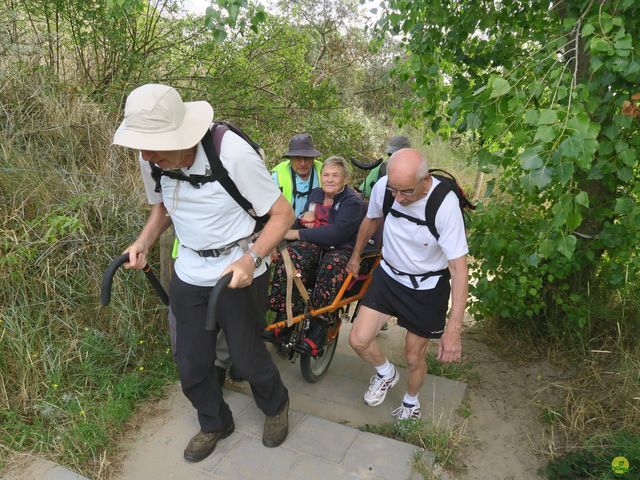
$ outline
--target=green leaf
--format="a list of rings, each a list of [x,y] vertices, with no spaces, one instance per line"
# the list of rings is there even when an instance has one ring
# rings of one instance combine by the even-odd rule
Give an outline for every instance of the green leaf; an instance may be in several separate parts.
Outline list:
[[[480,127],[482,124],[482,119],[480,115],[472,112],[467,115],[466,119],[466,123],[469,129],[476,129]]]
[[[623,151],[618,155],[620,159],[626,166],[630,167],[634,167],[636,163],[636,150],[632,148]]]
[[[633,171],[631,168],[627,167],[623,167],[617,171],[617,174],[618,178],[624,182],[628,182],[634,178]]]
[[[579,213],[574,211],[569,214],[566,219],[566,224],[569,230],[575,230],[582,222],[582,215]]]
[[[521,165],[523,169],[528,170],[535,170],[543,166],[543,162],[541,158],[535,153],[528,154],[529,150],[526,150],[521,156]]]
[[[532,109],[528,109],[525,113],[524,118],[524,123],[530,125],[536,125],[538,121],[538,114],[536,110]]]
[[[567,158],[573,159],[577,159],[582,148],[579,141],[572,135],[561,142],[559,146],[559,150],[562,155]]]
[[[571,117],[567,123],[567,127],[572,130],[576,132],[581,134],[584,138],[591,139],[597,138],[600,129],[600,125],[595,123],[591,122],[587,114],[581,111],[580,113]]]
[[[496,98],[502,96],[508,93],[511,88],[509,82],[501,77],[493,76],[489,81],[491,91],[490,98]]]
[[[614,210],[615,214],[622,215],[632,212],[635,204],[631,198],[626,197],[616,198],[616,204]]]
[[[608,52],[613,49],[611,47],[606,40],[601,37],[596,36],[591,39],[589,43],[590,48],[592,52]]]
[[[539,164],[538,166],[532,168],[537,168],[541,167],[543,163],[541,157],[540,159],[539,154],[542,150],[542,145],[537,145],[527,149],[520,154],[521,164],[525,169],[524,165],[532,165]]]
[[[534,142],[540,141],[545,143],[550,142],[556,138],[556,135],[554,131],[553,127],[546,125],[540,125],[537,130],[534,138]]]
[[[573,255],[577,242],[577,238],[573,235],[563,235],[561,239],[559,239],[557,250],[564,256],[570,260]]]
[[[538,253],[544,258],[548,258],[552,255],[555,250],[556,246],[554,241],[550,239],[544,239],[540,244],[538,249]]]
[[[543,109],[540,113],[538,120],[537,125],[548,125],[553,124],[557,122],[557,111],[550,109]]]
[[[528,173],[521,178],[521,182],[528,191],[533,192],[533,187],[537,187],[540,191],[545,187],[551,182],[553,173],[553,169],[549,167],[541,167]]]
[[[583,26],[582,31],[581,33],[582,37],[587,37],[594,33],[595,29],[594,25],[590,23],[588,23]]]
[[[560,161],[556,166],[555,170],[556,174],[556,178],[560,181],[562,185],[566,185],[573,177],[574,171],[575,170],[573,162],[564,161]]]
[[[614,44],[614,48],[618,50],[630,50],[632,47],[632,40],[631,35],[627,34],[621,39],[617,40]]]
[[[593,55],[591,58],[591,68],[594,73],[598,71],[604,64],[603,60],[598,56]]]
[[[224,30],[220,29],[213,29],[212,34],[214,39],[217,43],[221,43],[226,39],[227,35],[227,34]]]
[[[587,208],[589,207],[589,198],[587,192],[581,191],[576,195],[575,199],[575,203],[584,207]]]

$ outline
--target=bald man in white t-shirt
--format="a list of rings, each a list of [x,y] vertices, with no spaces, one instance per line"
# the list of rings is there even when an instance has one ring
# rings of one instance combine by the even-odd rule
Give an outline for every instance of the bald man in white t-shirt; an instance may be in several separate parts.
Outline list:
[[[426,376],[425,356],[430,339],[439,339],[437,359],[444,363],[456,362],[461,360],[461,332],[468,291],[468,270],[466,258],[468,250],[462,213],[457,196],[452,190],[446,193],[435,215],[436,237],[424,223],[428,199],[441,181],[429,174],[426,158],[417,149],[405,148],[393,153],[388,164],[388,175],[380,179],[373,188],[367,214],[360,228],[355,248],[346,269],[354,275],[358,273],[361,254],[368,241],[384,221],[382,261],[373,273],[373,279],[362,301],[350,335],[350,344],[359,356],[377,369],[363,398],[368,406],[379,406],[385,399],[387,391],[399,381],[398,370],[389,362],[377,343],[376,335],[390,316],[398,317],[398,325],[406,329],[405,353],[408,375],[406,391],[401,405],[391,413],[399,420],[420,418],[421,412],[418,395]],[[385,191],[390,192],[394,199],[390,215],[385,217],[383,210]],[[448,322],[446,317],[450,295],[452,301]]]

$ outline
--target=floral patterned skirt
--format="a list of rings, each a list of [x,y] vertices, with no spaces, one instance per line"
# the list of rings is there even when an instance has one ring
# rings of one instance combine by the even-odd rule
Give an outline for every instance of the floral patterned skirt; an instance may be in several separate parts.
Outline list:
[[[311,308],[319,308],[329,305],[337,294],[347,275],[346,266],[350,257],[350,252],[345,250],[332,250],[324,251],[318,245],[302,241],[289,244],[287,248],[294,267],[300,274],[303,283],[310,293]],[[269,302],[269,308],[276,312],[286,312],[286,272],[280,255],[272,278]],[[294,316],[304,312],[304,302],[294,285],[292,299]]]

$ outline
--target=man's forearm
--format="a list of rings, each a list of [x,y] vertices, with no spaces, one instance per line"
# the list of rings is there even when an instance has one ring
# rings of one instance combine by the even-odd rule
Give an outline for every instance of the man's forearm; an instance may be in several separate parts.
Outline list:
[[[172,223],[171,218],[167,215],[167,211],[163,203],[153,205],[146,224],[138,237],[138,241],[142,241],[148,250],[158,238]]]
[[[280,196],[269,212],[270,217],[259,236],[254,243],[252,248],[255,253],[262,257],[266,256],[278,246],[295,221],[295,215],[290,205],[283,196]]]
[[[362,252],[366,246],[370,238],[373,236],[377,229],[381,221],[382,223],[382,218],[373,218],[365,217],[360,226],[357,237],[353,252],[352,253],[352,257],[357,256],[357,257],[361,256]]]
[[[464,314],[466,307],[468,292],[468,268],[465,256],[449,261],[449,267],[451,275],[451,309],[447,325],[447,329],[460,331],[462,328]]]

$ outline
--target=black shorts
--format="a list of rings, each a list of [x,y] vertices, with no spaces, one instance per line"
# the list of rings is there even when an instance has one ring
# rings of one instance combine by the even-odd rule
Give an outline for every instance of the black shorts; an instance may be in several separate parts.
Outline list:
[[[423,338],[435,339],[440,338],[444,330],[450,292],[449,277],[442,276],[434,288],[426,290],[415,290],[401,284],[388,275],[379,264],[374,271],[372,280],[364,297],[361,304],[376,311],[397,317],[398,325]]]

